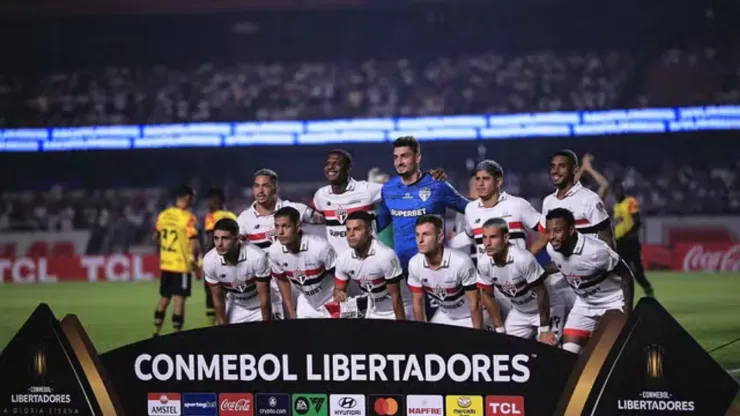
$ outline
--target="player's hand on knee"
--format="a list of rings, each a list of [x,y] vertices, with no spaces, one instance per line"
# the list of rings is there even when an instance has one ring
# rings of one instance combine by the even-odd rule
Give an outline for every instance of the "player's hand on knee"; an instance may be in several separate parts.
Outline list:
[[[553,346],[557,344],[557,339],[553,333],[551,332],[542,332],[538,334],[537,339],[538,341],[548,345],[553,345]]]
[[[345,302],[347,299],[346,293],[343,291],[334,291],[333,294],[333,300],[338,303]]]

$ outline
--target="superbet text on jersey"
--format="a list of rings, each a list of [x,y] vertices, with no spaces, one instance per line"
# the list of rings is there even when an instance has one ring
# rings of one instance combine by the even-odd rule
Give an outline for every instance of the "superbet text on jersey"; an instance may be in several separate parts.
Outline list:
[[[526,230],[538,230],[541,214],[535,210],[529,202],[525,199],[502,192],[495,206],[489,208],[484,207],[481,199],[469,202],[465,208],[466,231],[467,235],[475,240],[479,255],[485,253],[482,237],[482,225],[488,220],[494,218],[504,219],[508,225],[511,243],[520,248],[526,248]]]
[[[576,229],[583,234],[590,235],[596,235],[601,228],[609,226],[609,215],[605,208],[602,200],[597,194],[589,189],[582,186],[578,181],[562,198],[558,198],[557,191],[545,197],[542,207],[542,215],[540,220],[540,224],[544,229],[546,226],[546,216],[549,211],[556,208],[564,208],[572,212],[574,216]]]
[[[333,193],[331,185],[324,186],[315,193],[313,201],[316,209],[324,215],[326,227],[327,239],[337,253],[342,253],[350,247],[346,239],[346,226],[345,222],[348,215],[356,211],[365,211],[372,212],[376,203],[381,200],[381,194],[382,184],[371,183],[366,181],[358,181],[350,179],[344,193],[338,194]]]
[[[444,247],[442,263],[437,269],[431,269],[423,254],[417,254],[412,257],[409,263],[408,274],[408,287],[413,292],[426,292],[439,302],[439,307],[429,321],[435,323],[441,323],[460,326],[472,327],[472,322],[469,301],[465,291],[472,290],[477,290],[476,281],[477,276],[475,267],[469,255],[463,252]]]
[[[272,245],[269,250],[269,258],[271,263],[272,275],[275,279],[288,280],[299,290],[296,311],[298,318],[330,318],[329,313],[323,306],[332,299],[334,285],[333,278],[336,256],[334,251],[327,241],[320,237],[303,233],[301,237],[299,253],[294,253],[278,242]]]
[[[338,256],[336,268],[335,279],[344,283],[348,283],[354,281],[369,299],[370,306],[366,317],[378,319],[395,319],[391,296],[388,291],[387,283],[398,283],[407,318],[411,316],[411,295],[403,276],[403,272],[400,266],[400,262],[394,251],[374,238],[365,259],[358,257],[354,249],[349,249]]]
[[[254,245],[244,243],[239,246],[237,265],[229,265],[223,256],[219,255],[214,248],[204,256],[203,267],[206,283],[211,286],[220,284],[226,293],[226,314],[228,323],[253,322],[262,320],[259,298],[256,285],[257,281],[270,282],[270,268],[266,254]]]

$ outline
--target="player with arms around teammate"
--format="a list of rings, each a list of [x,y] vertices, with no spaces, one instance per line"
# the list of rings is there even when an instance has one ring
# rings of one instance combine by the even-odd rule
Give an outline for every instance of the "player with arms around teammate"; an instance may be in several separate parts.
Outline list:
[[[556,345],[559,340],[565,312],[565,308],[556,291],[549,289],[547,283],[547,274],[530,252],[512,243],[507,221],[500,218],[487,219],[482,227],[481,234],[486,252],[486,256],[480,256],[478,266],[479,273],[478,282],[484,305],[491,317],[497,332],[505,332],[511,335],[524,338],[533,338],[537,333],[537,340],[550,345]],[[502,327],[501,319],[498,305],[492,294],[494,287],[510,299],[512,307]]]
[[[418,218],[415,233],[419,253],[410,258],[408,272],[408,285],[413,297],[413,314],[416,321],[425,321],[424,292],[430,294],[438,303],[438,307],[429,322],[482,329],[483,320],[479,294],[476,284],[477,274],[471,258],[467,253],[443,247],[444,222],[437,215],[423,215]]]
[[[639,230],[641,226],[641,220],[639,204],[635,198],[626,194],[622,182],[615,182],[612,187],[616,200],[613,210],[613,214],[615,223],[615,232],[617,252],[632,270],[635,279],[643,289],[646,295],[652,297],[654,293],[651,283],[647,280],[642,263],[641,250],[641,244],[639,238]]]
[[[373,237],[372,232],[373,215],[363,211],[357,211],[349,214],[346,222],[348,243],[351,248],[343,252],[338,256],[336,268],[334,291],[334,301],[339,302],[347,301],[347,286],[350,281],[355,281],[369,299],[369,306],[366,318],[403,320],[412,315],[411,296],[397,257],[394,251]]]
[[[347,229],[346,224],[351,214],[360,211],[373,213],[376,205],[381,199],[381,193],[382,185],[366,181],[360,181],[353,179],[350,175],[352,164],[352,157],[347,151],[340,149],[334,149],[329,152],[324,167],[324,175],[329,184],[316,191],[313,201],[316,209],[324,215],[326,227],[327,239],[337,253],[343,253],[350,248],[347,238]],[[373,229],[375,228],[374,219],[374,214],[371,214]]]
[[[399,137],[393,144],[393,160],[398,176],[392,178],[383,186],[381,194],[383,202],[380,207],[378,218],[378,224],[379,230],[392,221],[394,240],[394,250],[399,257],[403,269],[407,266],[410,259],[418,251],[415,239],[416,219],[424,215],[436,215],[443,217],[448,207],[460,213],[464,213],[468,200],[459,194],[449,183],[435,179],[431,173],[423,173],[420,168],[421,158],[421,153],[418,141],[413,136]]]
[[[289,319],[302,318],[330,318],[330,312],[323,306],[333,299],[333,283],[336,256],[334,251],[327,241],[320,237],[303,233],[301,229],[300,214],[295,208],[285,206],[276,211],[274,216],[275,225],[278,241],[269,247],[269,258],[271,263],[272,275],[278,282],[279,289],[285,301],[286,309],[285,313]],[[299,292],[295,306],[291,294],[291,282]]]
[[[270,169],[260,169],[254,175],[254,180],[252,188],[252,193],[254,201],[251,206],[242,212],[237,219],[240,229],[240,235],[266,252],[276,239],[274,215],[276,211],[283,207],[291,207],[299,211],[299,217],[302,222],[318,224],[323,222],[323,217],[311,208],[303,204],[280,199],[278,195],[278,175]],[[272,280],[271,285],[272,311],[275,319],[280,319],[284,316],[283,309],[283,299],[276,281]]]
[[[214,238],[213,234],[215,225],[219,220],[226,218],[236,220],[236,215],[224,208],[225,200],[225,196],[223,190],[216,188],[212,188],[207,195],[207,204],[208,212],[205,216],[204,221],[204,231],[206,235],[204,243],[204,252],[208,253],[214,246]],[[204,280],[205,297],[206,307],[206,325],[214,325],[216,321],[213,299],[211,296],[211,290],[206,280]]]
[[[547,213],[546,222],[549,241],[547,250],[553,263],[564,276],[577,296],[575,303],[568,316],[563,331],[563,348],[574,353],[579,353],[588,341],[600,318],[609,310],[619,310],[627,314],[632,313],[633,283],[631,271],[615,252],[604,242],[596,238],[585,235],[577,231],[575,225],[576,221],[572,212],[562,208],[556,208]]]
[[[161,277],[160,282],[160,298],[154,313],[154,329],[153,336],[159,335],[170,300],[174,299],[174,311],[172,316],[173,330],[178,333],[182,328],[184,323],[185,299],[191,295],[192,274],[197,273],[200,269],[199,261],[201,253],[196,226],[197,222],[196,217],[188,210],[194,202],[195,196],[194,190],[188,186],[182,185],[175,190],[175,204],[162,211],[158,216],[152,238],[159,244]]]
[[[206,282],[209,286],[214,303],[216,322],[219,325],[247,322],[266,321],[271,319],[270,282],[270,267],[266,254],[256,246],[239,240],[239,226],[234,219],[224,218],[214,224],[213,238],[215,247],[208,252],[204,258],[203,267]],[[227,296],[224,304],[224,291]]]

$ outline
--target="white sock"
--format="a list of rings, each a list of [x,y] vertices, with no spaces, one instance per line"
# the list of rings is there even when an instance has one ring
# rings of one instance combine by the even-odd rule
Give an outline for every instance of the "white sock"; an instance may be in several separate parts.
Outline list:
[[[571,342],[565,342],[562,347],[562,349],[578,354],[580,354],[582,347],[579,345],[575,343]]]

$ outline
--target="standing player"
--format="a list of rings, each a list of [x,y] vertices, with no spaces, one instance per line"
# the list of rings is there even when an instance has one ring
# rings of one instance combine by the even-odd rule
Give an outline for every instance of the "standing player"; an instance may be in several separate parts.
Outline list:
[[[270,246],[269,253],[273,277],[277,279],[280,292],[285,301],[286,308],[285,313],[289,319],[302,318],[330,318],[330,313],[324,306],[333,299],[333,279],[336,255],[334,251],[327,241],[320,237],[303,233],[301,229],[300,213],[293,207],[286,206],[277,210],[274,215],[275,227],[278,241]],[[291,283],[300,291],[295,306],[291,294]]]
[[[436,215],[422,215],[416,221],[415,235],[419,252],[410,259],[408,270],[408,284],[413,296],[413,314],[416,321],[425,321],[424,293],[431,295],[438,303],[438,308],[429,321],[436,323],[475,328],[482,328],[483,320],[479,294],[476,284],[476,270],[470,257],[467,253],[444,247],[444,221]]]
[[[224,208],[225,200],[225,196],[223,190],[218,188],[212,188],[207,195],[207,204],[208,212],[204,219],[204,231],[206,235],[204,243],[204,252],[208,253],[214,246],[214,242],[213,233],[215,225],[219,220],[226,218],[236,220],[236,215]],[[206,324],[210,326],[214,325],[216,321],[213,299],[211,295],[211,291],[207,281],[204,280],[205,297],[206,307]]]
[[[327,240],[337,253],[343,253],[350,248],[347,239],[347,231],[346,222],[350,214],[358,211],[373,212],[377,203],[381,200],[381,193],[382,185],[365,181],[358,181],[349,176],[352,164],[352,159],[350,154],[344,150],[334,149],[329,152],[324,167],[324,174],[329,184],[316,191],[313,201],[316,209],[323,214],[325,219]]]
[[[372,232],[373,215],[363,211],[357,211],[348,215],[346,222],[348,243],[350,248],[339,255],[337,260],[334,291],[334,301],[343,303],[347,298],[347,286],[350,281],[355,281],[369,299],[369,306],[366,318],[403,320],[411,316],[411,296],[397,257],[394,251],[373,237]]]
[[[270,280],[270,267],[266,254],[257,247],[246,242],[242,243],[238,241],[239,225],[234,219],[224,218],[215,223],[213,230],[214,248],[209,251],[204,258],[203,267],[206,282],[209,286],[214,303],[216,322],[219,325],[247,322],[266,321],[271,319]],[[224,291],[226,295],[226,302],[224,305]]]
[[[195,196],[194,190],[188,186],[182,185],[175,190],[175,205],[167,208],[158,215],[152,239],[160,245],[160,268],[161,272],[160,287],[160,297],[154,313],[154,329],[153,336],[159,335],[170,300],[174,299],[174,311],[172,317],[173,329],[176,333],[182,329],[184,322],[185,299],[191,295],[192,273],[196,272],[201,269],[198,261],[201,251],[196,226],[197,222],[196,217],[188,210],[194,202]]]
[[[612,187],[616,200],[613,210],[613,214],[615,223],[615,232],[617,252],[632,270],[635,279],[643,289],[646,295],[650,297],[654,296],[654,291],[650,282],[647,280],[642,263],[641,250],[641,244],[639,238],[639,230],[641,226],[641,219],[639,205],[638,201],[634,197],[626,195],[623,185],[619,182],[615,182]]]
[[[601,198],[591,190],[582,186],[580,182],[575,182],[575,173],[578,168],[578,158],[572,150],[560,150],[551,158],[550,174],[552,182],[557,189],[554,193],[547,196],[543,201],[541,226],[545,227],[545,215],[551,210],[558,208],[564,208],[570,211],[575,218],[575,226],[579,233],[596,237],[613,247],[614,243],[610,220]],[[546,239],[542,238],[537,246],[533,246],[531,251],[538,252],[546,243]]]
[[[323,223],[323,217],[305,204],[281,200],[278,196],[278,175],[270,169],[260,169],[255,173],[252,191],[254,201],[251,206],[242,212],[237,219],[240,229],[240,235],[266,252],[276,239],[274,213],[283,207],[292,207],[299,212],[300,221],[315,224]],[[284,316],[283,309],[283,298],[276,282],[271,283],[272,310],[275,319],[280,319]]]
[[[512,308],[504,321],[505,332],[516,337],[532,338],[537,334],[538,341],[555,346],[559,340],[565,313],[564,306],[557,293],[546,285],[547,274],[531,253],[523,248],[511,243],[507,220],[492,217],[483,224],[481,233],[486,255],[480,257],[478,265],[479,274],[478,285],[481,290],[483,304],[487,309],[498,332],[503,332],[499,308],[492,295],[494,287],[511,300]]]
[[[579,353],[588,341],[601,316],[609,310],[620,310],[627,314],[632,312],[633,282],[630,270],[615,252],[604,241],[584,235],[576,230],[574,214],[563,208],[555,208],[547,213],[546,223],[549,242],[547,250],[554,264],[563,274],[577,296],[576,301],[567,318],[563,332],[563,348],[574,353]]]

